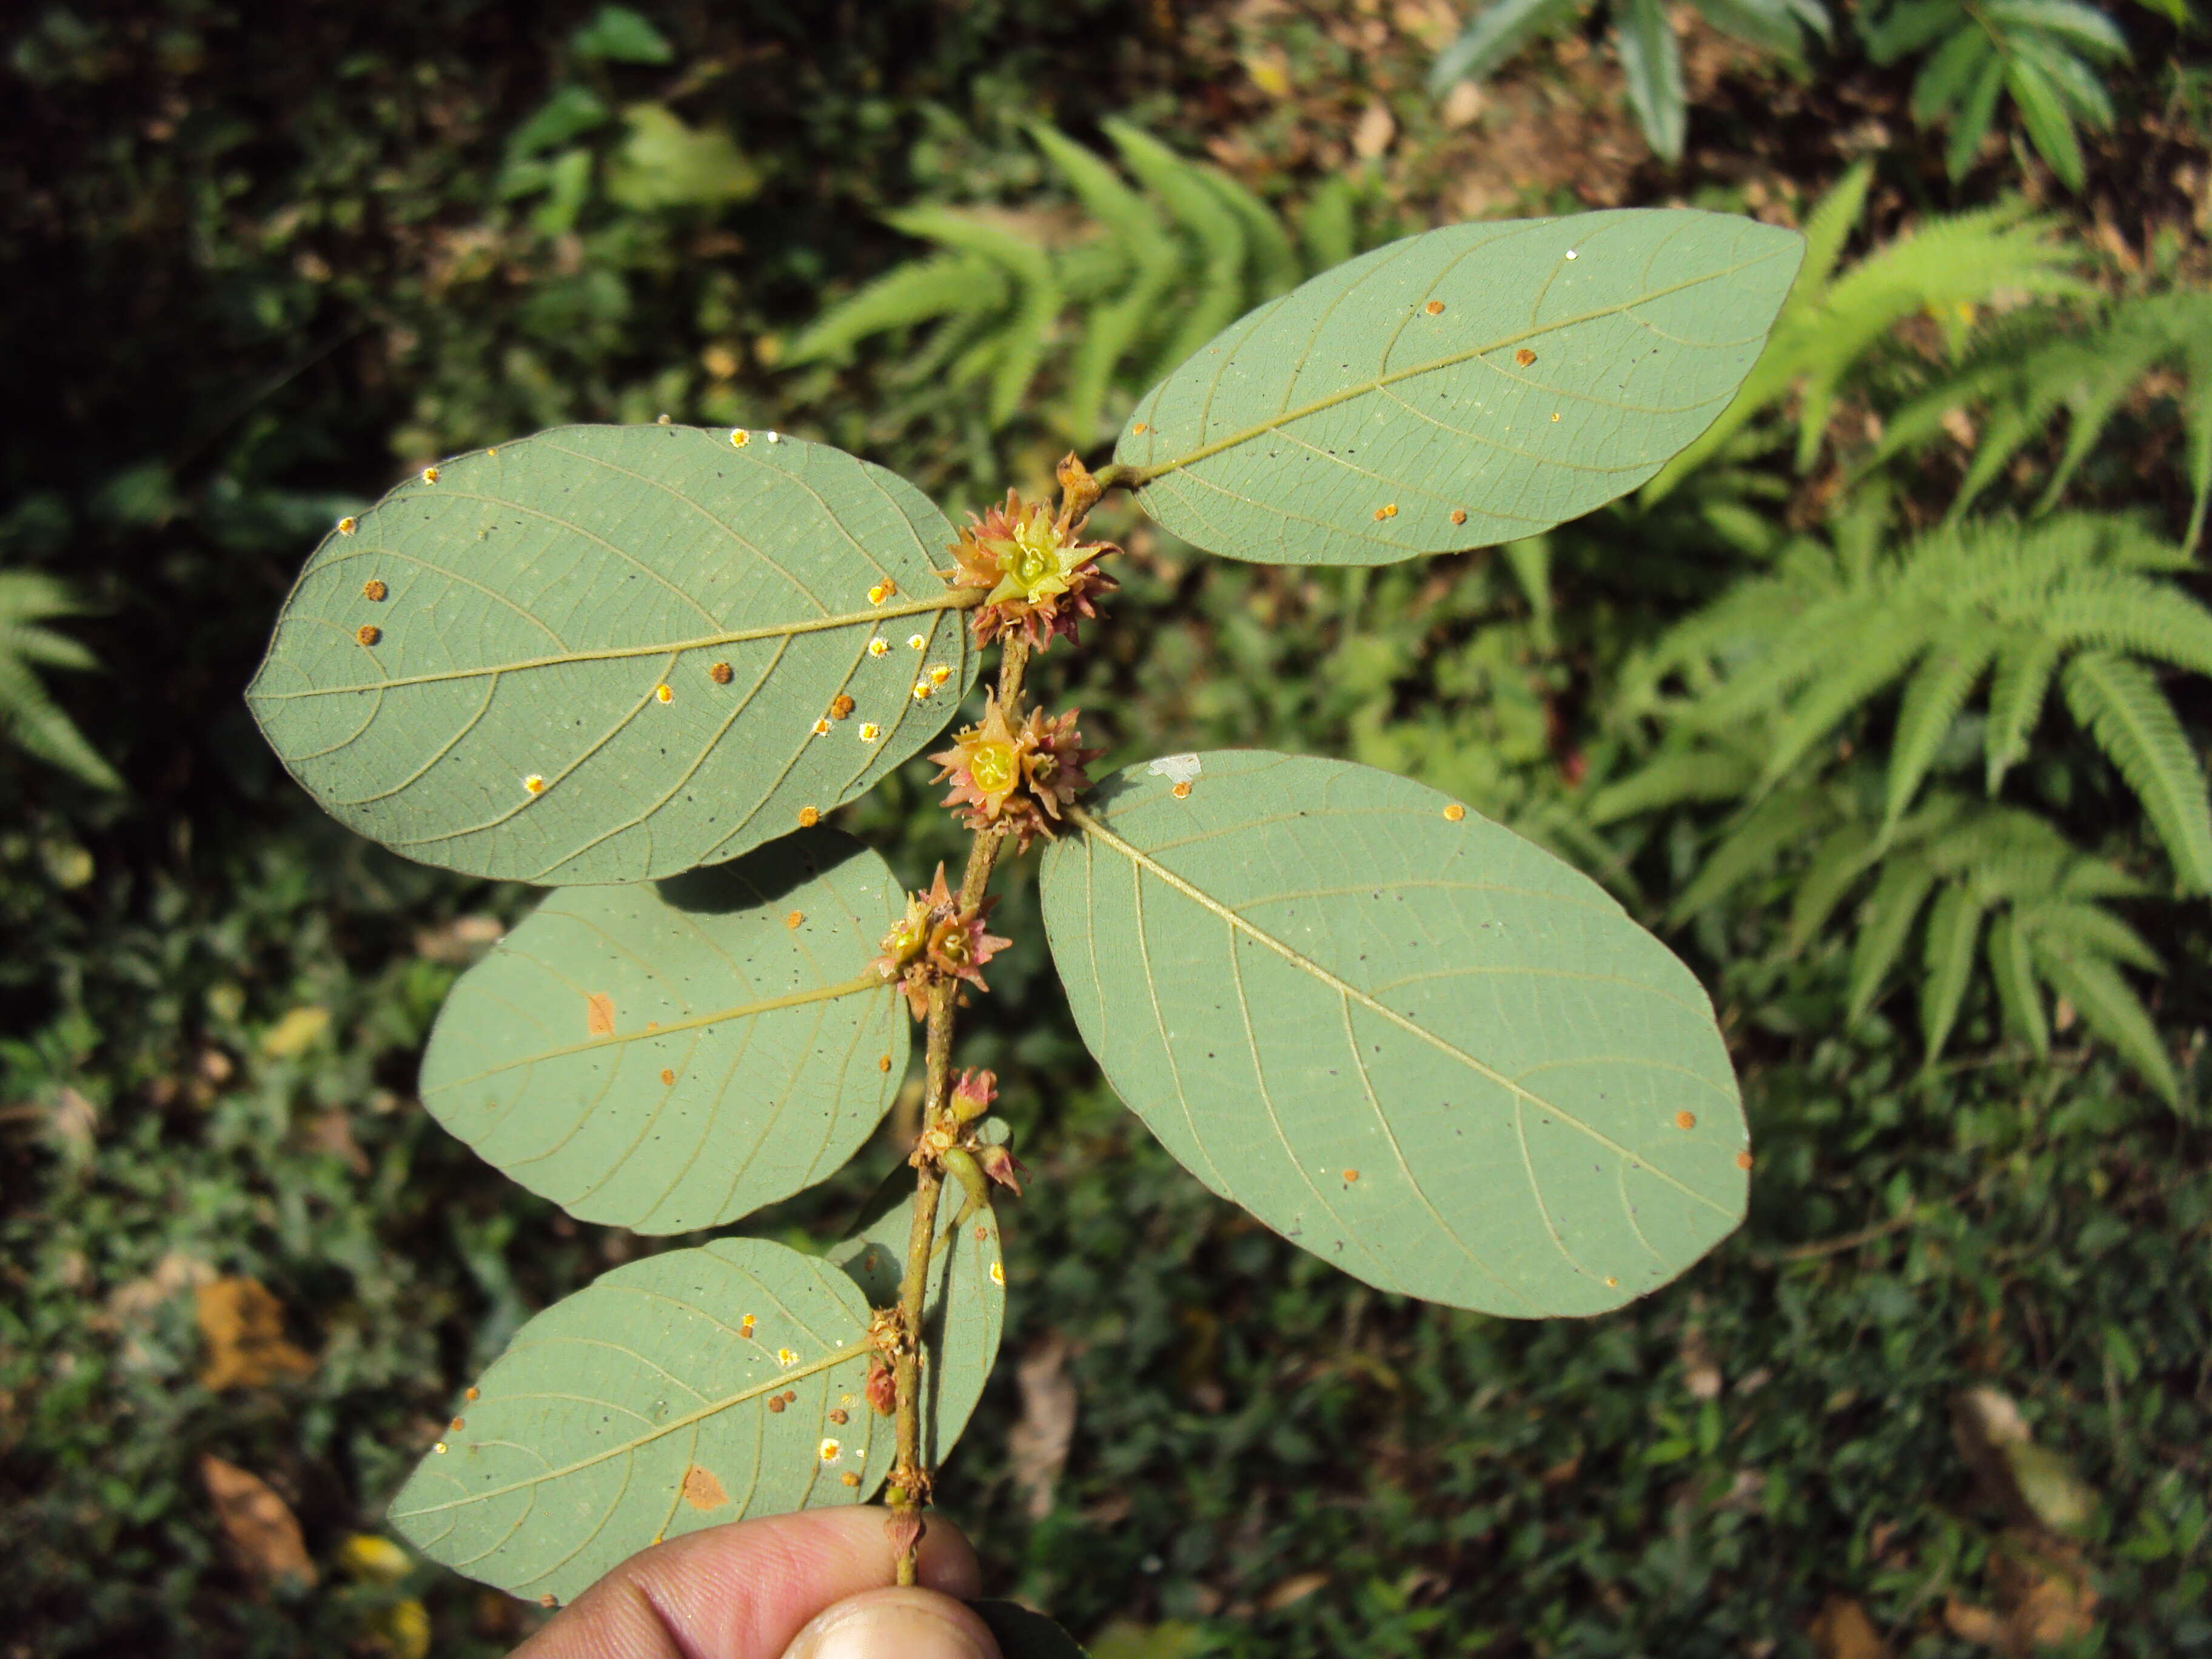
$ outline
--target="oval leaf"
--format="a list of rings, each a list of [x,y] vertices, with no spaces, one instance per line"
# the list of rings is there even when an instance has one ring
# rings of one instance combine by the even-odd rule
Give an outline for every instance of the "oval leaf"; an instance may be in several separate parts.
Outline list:
[[[763,1240],[732,1239],[647,1258],[616,1269],[527,1322],[388,1508],[399,1533],[430,1558],[520,1596],[568,1601],[628,1556],[667,1537],[738,1519],[864,1501],[889,1470],[895,1436],[864,1401],[868,1308],[858,1288],[833,1265]]]
[[[1254,562],[1371,565],[1529,536],[1634,489],[1719,416],[1754,362],[1801,259],[1802,237],[1740,217],[1670,209],[1449,226],[1389,245],[1320,275],[1232,324],[1139,402],[1117,445],[1115,461],[1138,470],[1139,504],[1166,529],[1205,549]]]
[[[1111,1084],[1182,1163],[1287,1237],[1376,1287],[1498,1314],[1534,1316],[1601,1312],[1669,1280],[1737,1224],[1744,1212],[1746,1133],[1731,1068],[1705,993],[1689,971],[1597,885],[1548,854],[1425,787],[1360,765],[1255,751],[1183,757],[1184,799],[1167,776],[1129,768],[1078,816],[1085,833],[1054,843],[1040,876],[1048,935],[1079,1026]]]
[[[957,1184],[943,1195],[938,1217],[939,1241],[933,1259],[922,1325],[930,1363],[923,1373],[922,1457],[926,1465],[939,1465],[964,1431],[997,1358],[1005,1315],[1003,1251],[995,1214],[988,1206],[953,1224],[961,1194]],[[827,1256],[850,1275],[873,1307],[895,1306],[904,1271],[913,1196],[911,1188],[894,1194],[853,1237],[831,1248]]]
[[[273,748],[316,800],[347,825],[410,857],[476,874],[550,884],[641,881],[732,857],[860,794],[939,732],[976,672],[960,599],[934,572],[953,535],[945,517],[911,484],[833,448],[759,433],[641,426],[562,428],[429,468],[324,541],[289,599],[247,700]],[[933,667],[947,677],[926,701],[913,695]]]
[[[845,1164],[885,1113],[905,1074],[910,1035],[904,1009],[867,963],[903,910],[903,894],[883,859],[836,831],[801,831],[732,864],[647,885],[560,890],[456,983],[434,1028],[419,1085],[424,1104],[444,1126],[506,1174],[582,1219],[657,1235],[719,1225],[804,1188]]]

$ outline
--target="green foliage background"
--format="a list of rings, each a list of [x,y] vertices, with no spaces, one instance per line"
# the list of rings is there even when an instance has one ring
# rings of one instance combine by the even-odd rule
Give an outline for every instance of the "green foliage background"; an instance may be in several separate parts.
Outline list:
[[[445,1401],[537,1309],[657,1243],[574,1224],[473,1159],[412,1102],[416,1058],[452,976],[526,895],[401,863],[343,834],[282,780],[238,702],[278,599],[328,522],[436,455],[574,419],[743,421],[815,435],[902,470],[951,508],[1043,475],[1066,441],[1049,374],[1011,417],[901,378],[896,350],[784,369],[785,344],[836,299],[915,252],[880,216],[927,201],[1025,213],[1056,205],[1030,121],[1091,138],[1109,114],[1233,170],[1294,224],[1340,173],[1347,247],[1443,212],[1462,144],[1421,84],[1455,20],[1310,3],[1267,13],[1102,1],[653,8],[665,55],[607,34],[592,6],[207,7],[34,7],[8,23],[0,171],[0,355],[25,388],[0,459],[0,565],[70,580],[86,613],[38,615],[105,665],[87,672],[47,647],[46,690],[125,786],[110,792],[0,749],[0,1628],[11,1654],[372,1652],[395,1601],[423,1599],[442,1655],[504,1650],[529,1615],[428,1569],[386,1586],[339,1565],[440,1425]],[[1859,1601],[1900,1653],[1967,1655],[1942,1608],[1990,1601],[2005,1518],[1979,1498],[1948,1420],[1960,1389],[1997,1385],[2099,1494],[2083,1549],[2101,1600],[2079,1652],[2208,1652],[2212,1158],[2202,1104],[2208,946],[2202,899],[2122,902],[2168,971],[2138,981],[2178,1085],[2172,1109],[2075,1024],[2039,1061],[1978,982],[1933,1067],[1906,995],[1849,1023],[1850,931],[1777,948],[1795,875],[1785,860],[1670,936],[1716,990],[1759,1152],[1748,1226],[1679,1285],[1596,1322],[1526,1325],[1407,1304],[1332,1273],[1203,1192],[1096,1081],[1052,981],[1026,870],[994,921],[1029,943],[994,965],[971,1062],[997,1066],[1035,1186],[1006,1218],[1008,1354],[939,1492],[977,1537],[994,1582],[1131,1652],[1803,1655],[1829,1597]],[[1656,921],[1689,888],[1727,823],[1711,800],[1593,829],[1575,782],[1628,776],[1658,738],[1608,720],[1629,653],[1767,562],[1857,465],[1881,465],[1909,521],[1942,512],[1972,461],[1916,439],[1828,448],[1765,415],[1648,510],[1623,506],[1541,543],[1381,570],[1304,573],[1207,562],[1133,520],[1103,647],[1042,665],[1115,764],[1181,748],[1252,745],[1344,756],[1419,777],[1557,845]],[[2116,127],[2086,137],[2081,265],[2112,292],[2202,280],[2206,92],[2130,12],[2137,69],[2115,72]],[[1745,76],[1695,109],[1683,170],[1641,162],[1604,175],[1629,198],[1811,210],[1865,119],[1905,117],[1910,82]],[[2174,374],[2150,351],[2089,455],[2039,437],[1985,481],[1984,509],[2028,512],[2061,463],[2075,507],[2148,513],[2178,541],[2193,503]],[[2088,737],[2055,722],[2018,799],[2164,896],[2173,878],[2130,786]],[[209,1271],[265,1282],[316,1368],[262,1389],[205,1389],[191,1285]],[[197,1468],[209,1452],[260,1474],[298,1512],[321,1584],[264,1589],[224,1556]],[[913,767],[842,817],[916,884],[958,842]],[[1941,389],[1912,306],[1840,384],[1832,434]],[[814,1249],[845,1232],[894,1154],[879,1143],[847,1176],[769,1214],[757,1231]],[[1014,1425],[1055,1352],[1079,1403],[1075,1453],[1045,1499]],[[1940,153],[1885,155],[1869,228],[1992,199],[1954,191]],[[1990,374],[1959,394],[1975,417],[2051,398]],[[1333,136],[1380,107],[1399,137],[1367,158]],[[1582,61],[1561,52],[1531,70],[1571,105]],[[2098,214],[2124,228],[2136,269],[2096,253]],[[2202,682],[2166,687],[2201,744]],[[1540,181],[1492,211],[1576,206]],[[1980,793],[1979,744],[1934,763]]]

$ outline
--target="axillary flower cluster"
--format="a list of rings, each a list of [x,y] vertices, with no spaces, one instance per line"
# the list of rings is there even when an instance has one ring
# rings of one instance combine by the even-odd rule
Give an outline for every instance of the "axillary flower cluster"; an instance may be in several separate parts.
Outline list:
[[[1062,465],[1066,503],[1056,515],[1046,503],[1029,504],[1012,488],[1003,506],[994,506],[963,530],[952,550],[956,561],[955,580],[962,586],[989,589],[985,600],[970,616],[977,645],[1020,633],[1042,653],[1056,635],[1074,641],[1079,617],[1096,617],[1092,597],[1117,586],[1095,565],[1102,555],[1120,550],[1113,543],[1079,541],[1085,515],[1098,489],[1087,472]]]
[[[944,980],[964,981],[988,991],[980,970],[994,955],[1013,941],[985,932],[985,920],[996,898],[988,898],[973,909],[963,910],[947,884],[944,866],[939,865],[931,890],[909,896],[905,915],[880,943],[881,954],[870,964],[886,982],[892,982],[906,997],[915,1020],[927,1018],[931,986]]]

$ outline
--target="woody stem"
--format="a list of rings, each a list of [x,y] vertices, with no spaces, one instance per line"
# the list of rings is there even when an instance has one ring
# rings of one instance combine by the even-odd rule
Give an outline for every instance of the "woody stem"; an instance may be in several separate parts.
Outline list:
[[[890,1507],[902,1516],[917,1510],[927,1488],[927,1472],[921,1465],[921,1383],[922,1320],[943,1171],[933,1160],[924,1160],[919,1169],[899,1303],[900,1340],[893,1369],[896,1406],[896,1453],[886,1488]],[[957,981],[943,978],[932,986],[927,1004],[925,1093],[921,1123],[926,1131],[946,1106]],[[975,833],[957,902],[959,914],[972,912],[981,901],[1004,837],[996,826]],[[1003,646],[997,686],[998,701],[1011,721],[1018,721],[1029,647],[1024,639],[1009,636]],[[897,1583],[914,1583],[920,1532],[902,1541],[896,1563]]]

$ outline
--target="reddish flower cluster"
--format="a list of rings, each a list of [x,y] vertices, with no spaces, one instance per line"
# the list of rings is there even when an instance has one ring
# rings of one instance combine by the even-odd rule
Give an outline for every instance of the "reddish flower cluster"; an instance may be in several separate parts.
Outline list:
[[[894,981],[907,998],[915,1019],[926,1018],[931,986],[944,980],[963,981],[988,991],[980,969],[1012,940],[987,933],[983,924],[996,899],[988,899],[975,909],[960,910],[940,863],[930,890],[909,896],[906,915],[879,944],[882,953],[871,964],[885,981]]]
[[[963,1181],[975,1204],[983,1204],[988,1192],[984,1179],[1011,1188],[1017,1197],[1022,1194],[1019,1178],[1028,1173],[1004,1144],[985,1144],[973,1127],[996,1099],[995,1073],[987,1069],[964,1071],[956,1081],[946,1103],[919,1137],[909,1162],[920,1168],[934,1163]]]
[[[1018,851],[1025,851],[1038,836],[1050,837],[1066,805],[1091,785],[1084,764],[1103,750],[1082,749],[1075,710],[1051,718],[1033,708],[1019,730],[1013,729],[994,697],[988,704],[984,721],[959,733],[953,749],[930,756],[942,769],[936,781],[952,782],[944,805],[964,809],[963,824],[974,830],[1002,826],[1018,837]]]
[[[1083,516],[1066,509],[1055,517],[1047,503],[1026,504],[1018,492],[1010,489],[1005,507],[995,506],[963,531],[952,549],[958,585],[989,590],[970,619],[979,647],[1003,635],[1025,634],[1033,647],[1042,653],[1055,635],[1075,640],[1079,617],[1095,617],[1092,597],[1117,585],[1094,564],[1105,553],[1121,550],[1110,542],[1079,542]]]

